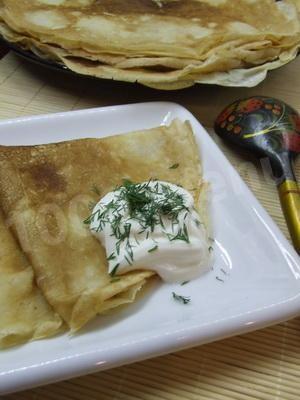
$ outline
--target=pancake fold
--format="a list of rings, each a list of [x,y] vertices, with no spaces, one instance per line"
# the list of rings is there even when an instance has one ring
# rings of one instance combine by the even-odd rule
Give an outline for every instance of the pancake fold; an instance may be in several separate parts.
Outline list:
[[[83,222],[89,216],[91,205],[96,203],[103,196],[127,179],[136,182],[158,179],[181,185],[192,193],[205,222],[207,216],[203,210],[205,196],[201,195],[206,185],[202,180],[202,174],[197,145],[190,124],[175,120],[168,126],[162,126],[148,130],[97,139],[83,139],[57,143],[33,146],[0,146],[0,201],[6,218],[9,222],[16,238],[33,267],[37,284],[50,305],[62,318],[73,332],[78,330],[99,313],[132,301],[139,290],[153,274],[153,271],[139,270],[119,276],[117,280],[112,279],[108,273],[105,250]],[[180,165],[175,170],[169,167],[175,164]]]
[[[0,349],[23,343],[27,341],[45,338],[54,335],[63,329],[63,323],[58,314],[53,311],[38,288],[35,282],[33,270],[30,264],[22,252],[6,224],[0,209],[0,239],[1,243],[0,252]]]

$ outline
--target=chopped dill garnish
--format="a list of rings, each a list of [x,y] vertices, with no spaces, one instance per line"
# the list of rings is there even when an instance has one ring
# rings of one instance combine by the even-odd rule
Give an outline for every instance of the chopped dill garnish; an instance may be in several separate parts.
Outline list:
[[[120,265],[119,263],[115,265],[112,271],[111,271],[109,275],[112,277],[114,277],[118,268]]]
[[[224,284],[224,280],[220,278],[217,276],[216,275],[216,279],[219,281],[223,282]]]
[[[119,277],[112,277],[110,281],[110,283],[113,283],[121,280],[120,279]]]
[[[209,252],[213,251],[213,247],[211,246],[209,246],[208,249]]]
[[[142,210],[145,206],[151,202],[151,200],[148,195],[147,191],[143,190],[136,190],[136,185],[135,185],[131,182],[127,180],[127,181],[124,182],[124,186],[126,189],[125,193],[124,191],[124,196],[126,200],[129,207],[130,214],[134,214],[134,213]]]
[[[157,245],[152,248],[148,250],[148,253],[150,253],[158,249],[158,246]]]
[[[97,215],[98,217],[99,211],[98,209],[97,211],[96,211],[93,213],[82,222],[85,224],[91,224],[91,223],[96,217]]]
[[[182,281],[181,286],[185,285],[191,281],[188,280],[183,282]]]
[[[88,207],[89,211],[92,211],[96,205],[96,203],[91,201],[88,203]]]
[[[224,275],[228,275],[228,273],[222,268],[219,269],[222,271]]]
[[[107,261],[110,261],[116,258],[115,254],[113,253],[111,253],[109,257],[108,256]]]
[[[210,237],[207,238],[212,242],[216,241],[215,240],[214,238]]]
[[[187,226],[185,221],[191,211],[185,204],[186,200],[184,195],[168,185],[151,179],[147,182],[141,183],[134,183],[127,179],[124,179],[122,185],[115,188],[112,200],[105,204],[100,204],[97,208],[89,217],[84,220],[85,224],[92,225],[91,229],[95,232],[102,232],[108,224],[110,227],[110,236],[115,237],[115,251],[108,258],[109,261],[114,260],[113,256],[119,255],[121,251],[125,251],[127,263],[132,265],[133,259],[133,249],[139,242],[139,235],[143,235],[142,239],[148,239],[158,225],[161,227],[163,233],[170,241],[179,240],[189,243],[189,236]],[[135,235],[131,235],[132,225],[135,227],[138,222],[138,233]],[[154,246],[149,252],[157,250],[157,246]],[[170,226],[171,229],[167,230],[166,226]]]
[[[184,304],[188,304],[190,301],[190,297],[186,297],[181,295],[179,295],[174,292],[172,292],[172,295],[175,300],[183,303]]]
[[[172,165],[168,168],[171,169],[177,169],[179,167],[179,163],[176,163]]]
[[[183,226],[183,228],[179,228],[177,234],[175,235],[169,234],[167,235],[170,241],[179,240],[185,241],[186,243],[190,243],[189,241],[189,237],[186,225],[185,223]]]
[[[199,227],[204,224],[197,219],[194,220],[194,221],[197,227]]]
[[[101,196],[101,193],[98,187],[94,184],[91,189],[91,191],[95,193],[96,195]]]
[[[124,256],[125,259],[129,265],[132,265],[132,261],[126,256]]]

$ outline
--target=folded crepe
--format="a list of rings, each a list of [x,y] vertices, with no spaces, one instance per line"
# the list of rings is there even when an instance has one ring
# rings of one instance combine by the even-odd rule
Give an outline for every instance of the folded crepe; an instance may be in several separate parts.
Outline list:
[[[169,127],[163,126],[154,129],[99,139],[85,139],[35,146],[0,147],[0,199],[5,215],[9,219],[14,233],[33,266],[38,285],[51,306],[66,322],[72,330],[77,330],[98,313],[127,302],[133,301],[137,291],[153,273],[149,271],[135,271],[113,279],[108,274],[105,250],[83,222],[89,215],[91,206],[107,193],[122,183],[125,178],[139,183],[154,178],[180,184],[193,193],[196,203],[202,205],[203,222],[207,218],[204,208],[205,199],[198,151],[190,124],[176,120]],[[177,169],[169,168],[175,164],[179,164]]]
[[[20,344],[29,340],[41,339],[58,333],[63,328],[63,322],[59,315],[53,311],[36,285],[32,268],[29,262],[20,249],[17,243],[6,225],[1,210],[0,213],[0,240],[1,244],[0,249],[0,349],[10,346]]]
[[[76,72],[101,78],[122,80],[132,82],[137,81],[152,87],[167,89],[173,89],[190,86],[197,82],[215,83],[231,86],[252,86],[263,80],[268,70],[276,68],[292,60],[297,54],[300,43],[300,35],[299,0],[217,0],[103,0],[99,1],[93,0],[35,0],[29,1],[1,0],[0,4],[1,34],[8,40],[19,44],[43,57],[54,58]]]

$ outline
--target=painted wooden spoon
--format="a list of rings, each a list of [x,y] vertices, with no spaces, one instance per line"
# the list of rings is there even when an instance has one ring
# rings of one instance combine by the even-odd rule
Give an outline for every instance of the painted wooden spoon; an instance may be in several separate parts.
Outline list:
[[[233,143],[251,151],[261,157],[266,157],[269,159],[274,178],[278,189],[281,205],[294,246],[300,255],[300,193],[293,170],[293,162],[295,158],[300,152],[300,115],[291,107],[278,99],[258,96],[248,98],[236,101],[227,107],[220,113],[215,122],[215,130],[217,134]]]

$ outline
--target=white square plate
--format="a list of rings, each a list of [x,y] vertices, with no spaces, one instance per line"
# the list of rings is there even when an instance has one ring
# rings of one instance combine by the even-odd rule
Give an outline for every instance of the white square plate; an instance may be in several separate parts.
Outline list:
[[[271,219],[246,186],[208,134],[190,112],[177,104],[158,102],[111,107],[26,118],[0,122],[0,143],[9,145],[36,144],[88,137],[99,137],[167,124],[174,118],[191,121],[201,152],[205,178],[212,183],[212,218],[214,222],[215,252],[214,270],[183,286],[163,284],[156,284],[136,303],[110,315],[97,317],[80,335],[71,338],[66,334],[51,339],[33,342],[0,353],[0,394],[15,391],[125,364],[264,327],[296,316],[300,311],[300,265],[298,256]],[[172,291],[191,297],[189,305],[182,305],[172,299]]]

